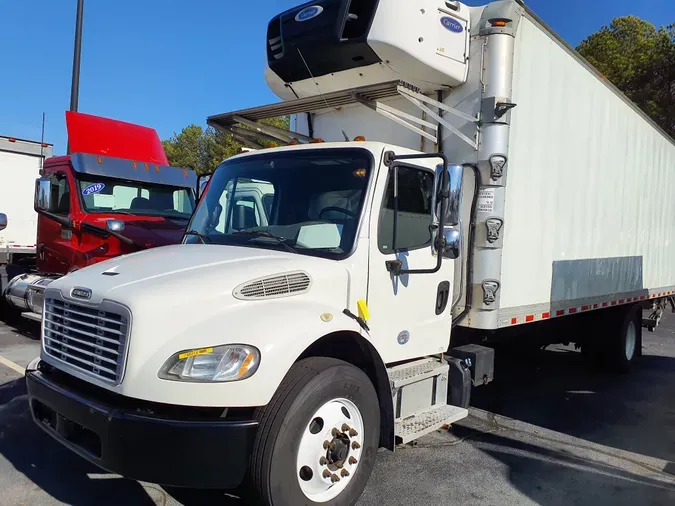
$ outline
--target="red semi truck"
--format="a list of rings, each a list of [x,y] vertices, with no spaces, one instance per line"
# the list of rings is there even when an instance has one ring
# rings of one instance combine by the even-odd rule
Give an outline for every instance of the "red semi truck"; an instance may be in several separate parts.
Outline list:
[[[45,287],[55,279],[80,268],[121,255],[148,248],[179,243],[195,206],[197,179],[195,171],[170,166],[156,131],[146,127],[79,113],[67,112],[66,119],[71,155],[51,157],[46,160],[35,183],[34,209],[37,214],[36,254],[33,258],[12,258],[2,267],[2,310],[10,315],[20,312],[25,317],[39,322],[42,317],[42,294]]]

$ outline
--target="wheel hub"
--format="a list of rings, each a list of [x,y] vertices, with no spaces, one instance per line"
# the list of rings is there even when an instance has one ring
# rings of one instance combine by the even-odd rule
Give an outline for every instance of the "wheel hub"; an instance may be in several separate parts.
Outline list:
[[[350,439],[348,435],[340,432],[330,443],[326,456],[329,468],[333,466],[338,469],[342,467],[349,456],[350,446]]]

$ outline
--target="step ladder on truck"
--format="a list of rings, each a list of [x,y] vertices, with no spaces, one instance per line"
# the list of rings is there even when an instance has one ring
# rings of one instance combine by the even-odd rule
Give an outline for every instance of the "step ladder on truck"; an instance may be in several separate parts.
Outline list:
[[[268,23],[266,81],[283,102],[209,117],[208,123],[253,149],[224,161],[208,180],[182,243],[113,259],[53,281],[43,293],[47,303],[102,317],[89,323],[107,339],[102,343],[72,342],[85,352],[94,344],[105,359],[105,370],[95,364],[76,363],[46,347],[26,375],[33,418],[48,433],[95,464],[128,477],[167,485],[210,488],[242,488],[254,504],[355,504],[367,483],[379,448],[394,448],[466,417],[472,388],[491,383],[494,375],[494,342],[575,343],[592,361],[625,372],[641,353],[642,308],[675,293],[674,239],[675,217],[664,217],[675,175],[666,162],[675,158],[674,142],[519,1],[505,0],[474,7],[446,0],[320,0],[284,12]],[[43,342],[61,345],[60,328],[78,324],[78,315],[66,320],[56,316],[44,321]],[[290,132],[259,122],[278,116],[292,116]],[[175,441],[181,441],[198,459],[175,458]],[[643,185],[645,171],[661,179],[661,184]],[[289,145],[265,150],[270,141]],[[628,161],[641,160],[641,172]]]

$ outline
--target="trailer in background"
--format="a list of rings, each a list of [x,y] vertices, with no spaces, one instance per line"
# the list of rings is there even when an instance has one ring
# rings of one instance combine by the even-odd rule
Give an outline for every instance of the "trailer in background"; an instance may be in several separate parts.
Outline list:
[[[6,216],[6,227],[0,231],[0,265],[20,263],[27,258],[34,257],[36,252],[37,220],[37,214],[33,207],[33,197],[36,178],[40,177],[40,171],[46,158],[50,158],[53,153],[53,145],[37,141],[33,141],[4,136],[0,136],[0,212]]]

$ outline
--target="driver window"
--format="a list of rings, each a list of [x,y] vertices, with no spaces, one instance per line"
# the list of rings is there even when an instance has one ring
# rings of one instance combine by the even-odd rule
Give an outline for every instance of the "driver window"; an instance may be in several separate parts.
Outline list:
[[[66,173],[54,173],[47,176],[51,183],[51,207],[50,212],[59,215],[68,215],[70,211],[70,191],[68,179]]]
[[[378,233],[378,244],[381,251],[386,254],[401,250],[409,250],[418,249],[429,245],[432,240],[432,199],[434,188],[434,174],[429,171],[413,167],[399,166],[398,171],[398,210],[397,221],[398,225],[394,245],[394,214],[395,210],[394,193],[394,179],[392,174],[389,178],[385,192],[383,205],[380,215]]]

